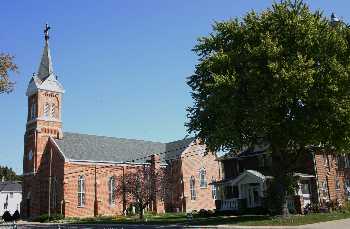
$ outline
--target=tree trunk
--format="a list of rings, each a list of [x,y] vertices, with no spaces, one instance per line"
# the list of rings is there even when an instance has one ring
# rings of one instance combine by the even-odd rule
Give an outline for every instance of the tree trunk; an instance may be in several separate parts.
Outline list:
[[[142,220],[144,219],[144,207],[142,206],[140,206],[139,212],[140,210],[139,215],[139,219]]]
[[[293,185],[293,178],[289,176],[293,176],[291,172],[290,172],[292,168],[290,163],[289,156],[290,156],[287,152],[283,153],[280,151],[274,151],[273,154],[273,166],[272,171],[274,179],[274,182],[276,182],[274,188],[278,189],[273,193],[281,198],[273,198],[278,202],[276,207],[279,209],[279,213],[275,213],[280,214],[284,217],[289,217],[288,200],[288,196],[290,193],[288,192],[292,191],[290,189]]]

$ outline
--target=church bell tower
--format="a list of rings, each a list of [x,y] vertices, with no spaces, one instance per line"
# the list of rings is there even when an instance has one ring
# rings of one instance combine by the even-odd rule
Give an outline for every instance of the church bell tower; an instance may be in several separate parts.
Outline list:
[[[27,90],[26,95],[28,99],[28,107],[26,129],[24,137],[23,173],[24,174],[23,195],[24,208],[24,213],[28,218],[32,215],[38,214],[39,208],[35,202],[38,186],[36,188],[35,179],[38,174],[43,163],[42,157],[47,147],[48,143],[50,137],[58,139],[63,138],[61,115],[62,103],[62,97],[64,90],[53,70],[53,66],[49,46],[49,31],[50,27],[46,24],[44,32],[44,48],[39,67],[38,72],[33,74],[30,80]]]

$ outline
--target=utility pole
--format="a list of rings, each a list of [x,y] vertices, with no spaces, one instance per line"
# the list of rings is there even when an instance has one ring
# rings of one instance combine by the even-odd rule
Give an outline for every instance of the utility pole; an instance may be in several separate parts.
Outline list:
[[[48,215],[50,218],[51,214],[51,191],[52,175],[52,147],[50,150],[50,154],[49,169],[49,184],[48,195],[49,199],[48,206]]]

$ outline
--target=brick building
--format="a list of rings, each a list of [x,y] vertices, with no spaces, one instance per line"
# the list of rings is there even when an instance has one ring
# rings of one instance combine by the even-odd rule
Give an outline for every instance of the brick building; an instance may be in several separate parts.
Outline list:
[[[218,193],[218,197],[216,203],[218,210],[240,211],[248,209],[264,208],[264,200],[270,179],[273,179],[271,169],[274,163],[269,152],[268,145],[245,150],[238,153],[229,153],[219,158],[222,166],[222,180],[216,182]],[[315,147],[310,147],[308,153],[294,162],[297,166],[296,171],[294,175],[297,180],[299,189],[295,191],[295,195],[289,197],[288,204],[289,209],[293,212],[302,213],[305,206],[312,203],[316,204],[323,205],[330,201],[338,202],[341,204],[350,199],[350,155],[329,154],[323,153],[322,149]]]
[[[45,45],[38,72],[30,80],[26,94],[28,98],[28,112],[24,142],[23,169],[24,176],[23,187],[22,215],[26,218],[31,218],[48,213],[60,213],[70,217],[83,217],[88,216],[122,214],[128,206],[121,196],[115,196],[114,186],[119,184],[117,178],[130,171],[141,171],[146,167],[165,170],[169,179],[167,186],[168,191],[165,198],[155,198],[153,204],[149,209],[157,212],[172,211],[186,211],[215,208],[215,187],[208,183],[220,179],[219,168],[215,153],[206,152],[205,146],[195,139],[186,139],[168,143],[164,143],[63,132],[62,126],[62,96],[65,91],[54,73],[50,54],[48,29],[45,29]]]

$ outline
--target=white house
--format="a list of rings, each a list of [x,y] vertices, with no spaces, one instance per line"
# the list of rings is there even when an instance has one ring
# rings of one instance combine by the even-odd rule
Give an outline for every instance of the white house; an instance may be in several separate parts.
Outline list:
[[[12,215],[17,209],[20,213],[20,207],[22,199],[22,187],[20,183],[13,181],[1,181],[0,184],[0,216],[2,216],[5,211],[9,211]]]

